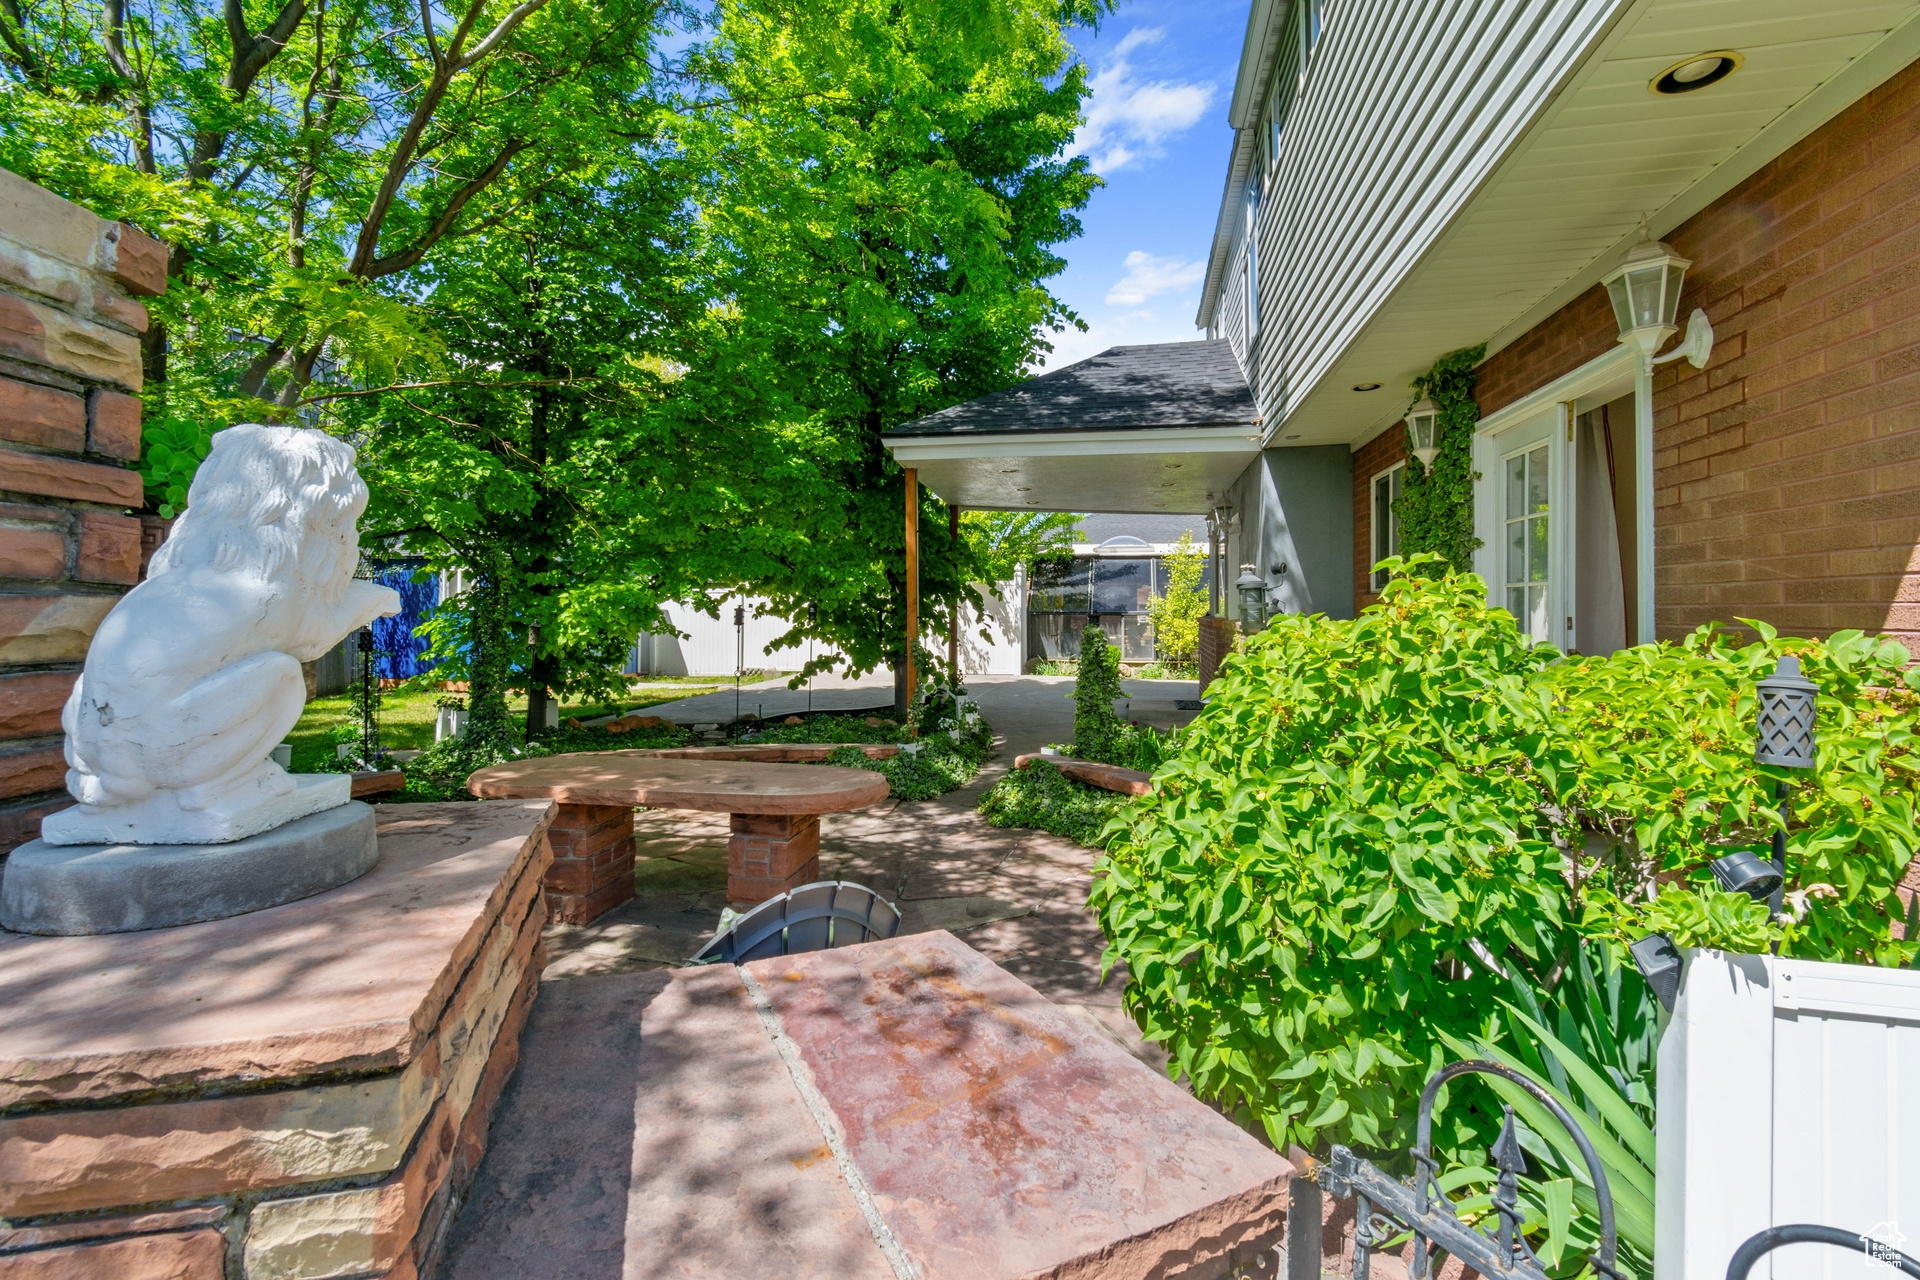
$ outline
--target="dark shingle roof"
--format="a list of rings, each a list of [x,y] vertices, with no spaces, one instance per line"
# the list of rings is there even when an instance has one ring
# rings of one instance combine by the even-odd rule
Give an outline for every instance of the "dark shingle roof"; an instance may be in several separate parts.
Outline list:
[[[1146,429],[1233,425],[1257,422],[1254,398],[1227,341],[1211,340],[1111,348],[1091,358],[892,428],[886,435],[901,436]]]

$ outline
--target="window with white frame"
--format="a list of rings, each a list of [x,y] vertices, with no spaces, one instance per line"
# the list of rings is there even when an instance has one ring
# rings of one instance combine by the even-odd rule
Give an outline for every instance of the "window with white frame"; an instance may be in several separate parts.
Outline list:
[[[1373,564],[1400,554],[1400,522],[1395,506],[1403,491],[1405,468],[1404,461],[1376,475],[1371,483],[1372,559]],[[1390,576],[1384,570],[1375,570],[1371,576],[1371,589],[1375,592],[1383,591]]]
[[[1542,443],[1503,459],[1504,519],[1504,577],[1507,607],[1520,629],[1536,641],[1551,641],[1548,610],[1549,570],[1549,446]]]
[[[1246,229],[1247,258],[1246,267],[1246,283],[1247,331],[1249,339],[1257,336],[1260,323],[1258,263],[1258,234],[1259,186],[1255,183],[1249,185],[1247,196]]]
[[[1300,22],[1300,60],[1303,71],[1309,62],[1313,51],[1325,29],[1326,10],[1329,0],[1304,0],[1299,6]]]

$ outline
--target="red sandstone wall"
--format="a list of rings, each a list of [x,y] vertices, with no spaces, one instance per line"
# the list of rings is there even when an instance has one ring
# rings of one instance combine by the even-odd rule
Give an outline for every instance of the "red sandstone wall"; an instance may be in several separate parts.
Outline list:
[[[146,310],[130,295],[153,296],[165,290],[165,246],[125,224],[114,224],[0,169],[0,855],[37,835],[41,816],[67,805],[59,714],[97,624],[121,593],[138,579],[143,563],[143,522],[130,512],[143,505],[143,484],[132,466],[140,453],[141,364],[138,334],[147,328]]]
[[[1406,429],[1403,422],[1387,429],[1361,447],[1353,456],[1354,566],[1355,612],[1375,602],[1378,597],[1371,589],[1372,547],[1372,478],[1407,457]]]
[[[1920,65],[1915,63],[1667,237],[1693,263],[1680,315],[1704,306],[1718,337],[1705,371],[1680,362],[1662,368],[1655,382],[1657,630],[1665,639],[1709,620],[1755,617],[1799,635],[1854,628],[1892,633],[1920,652],[1920,217]],[[1485,363],[1478,396],[1488,413],[1612,346],[1615,329],[1602,292],[1596,288]]]

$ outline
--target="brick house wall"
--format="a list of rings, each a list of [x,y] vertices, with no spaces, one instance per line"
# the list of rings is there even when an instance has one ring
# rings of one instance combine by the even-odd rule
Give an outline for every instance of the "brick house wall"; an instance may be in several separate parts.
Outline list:
[[[1405,422],[1401,421],[1388,428],[1360,447],[1353,456],[1354,564],[1354,595],[1356,612],[1374,603],[1379,597],[1371,588],[1373,519],[1372,500],[1372,480],[1377,474],[1408,458]]]
[[[1796,635],[1853,628],[1890,634],[1920,653],[1920,247],[1920,66],[1919,62],[1896,75],[1665,238],[1692,261],[1679,315],[1704,307],[1716,331],[1715,349],[1704,371],[1678,361],[1657,371],[1654,388],[1656,632],[1671,639],[1706,621],[1755,617]],[[1478,392],[1482,413],[1490,412],[1612,347],[1616,330],[1602,290],[1596,287],[1483,364]]]
[[[164,291],[166,254],[163,244],[124,224],[115,224],[0,169],[0,854],[38,835],[40,817],[72,803],[66,793],[59,716],[98,623],[141,572],[143,557],[142,482],[133,465],[140,452],[141,334],[148,316],[136,298]]]

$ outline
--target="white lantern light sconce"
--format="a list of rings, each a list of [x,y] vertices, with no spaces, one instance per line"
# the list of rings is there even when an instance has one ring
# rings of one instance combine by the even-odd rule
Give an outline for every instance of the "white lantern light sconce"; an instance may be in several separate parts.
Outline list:
[[[1667,244],[1652,239],[1642,216],[1643,240],[1628,251],[1616,268],[1603,279],[1615,315],[1620,341],[1637,350],[1653,366],[1684,357],[1696,368],[1703,368],[1710,356],[1714,335],[1705,311],[1697,308],[1689,316],[1685,340],[1671,352],[1656,358],[1655,354],[1678,329],[1677,312],[1686,273],[1692,263]]]
[[[1430,399],[1423,399],[1409,409],[1406,416],[1409,450],[1420,462],[1425,469],[1431,470],[1438,453],[1438,408]]]

